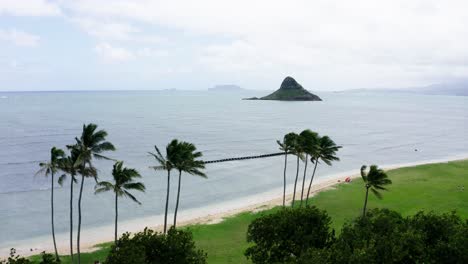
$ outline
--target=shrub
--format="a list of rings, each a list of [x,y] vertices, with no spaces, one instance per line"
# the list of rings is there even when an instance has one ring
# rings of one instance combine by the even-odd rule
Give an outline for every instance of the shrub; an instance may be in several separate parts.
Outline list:
[[[60,261],[56,260],[55,256],[49,253],[46,253],[44,250],[41,254],[41,262],[38,263],[41,264],[57,264],[61,263]]]
[[[350,223],[345,224],[339,237],[325,249],[310,248],[296,263],[306,264],[315,263],[468,263],[468,222],[463,222],[455,213],[438,215],[420,212],[411,217],[403,218],[399,213],[385,209],[375,209],[368,212],[365,218],[360,217]]]
[[[302,255],[308,248],[324,248],[334,237],[333,232],[330,232],[330,224],[331,220],[327,213],[314,207],[306,207],[304,208],[284,208],[273,214],[261,217],[253,221],[248,227],[247,240],[255,244],[248,248],[245,253],[246,257],[252,260],[253,263],[282,263],[293,260]]]
[[[16,249],[12,248],[10,250],[10,256],[5,260],[0,260],[0,264],[30,264],[31,262],[27,259],[18,255],[16,255]]]
[[[151,264],[163,264],[167,263],[182,264],[202,264],[206,263],[206,254],[201,250],[197,250],[193,241],[192,234],[188,231],[179,230],[171,228],[166,235],[147,229],[132,236],[128,233],[123,234],[122,236],[112,248],[105,262],[107,264],[118,264],[122,263],[131,264],[140,264],[144,263]]]

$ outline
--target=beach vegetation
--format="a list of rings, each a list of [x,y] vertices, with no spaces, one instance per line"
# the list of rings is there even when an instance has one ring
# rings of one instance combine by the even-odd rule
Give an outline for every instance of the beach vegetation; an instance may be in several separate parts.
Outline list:
[[[374,195],[379,199],[382,199],[382,195],[379,191],[387,190],[384,186],[392,183],[387,174],[381,169],[376,165],[371,165],[369,170],[370,171],[366,172],[367,166],[363,165],[360,170],[361,176],[365,184],[366,191],[365,198],[362,215],[365,216],[366,212],[368,198],[369,190],[371,190]]]
[[[170,192],[170,180],[171,172],[175,167],[175,163],[177,162],[179,153],[178,150],[179,143],[177,139],[173,139],[166,147],[166,154],[164,157],[161,152],[157,146],[154,146],[155,149],[155,153],[149,152],[150,155],[156,159],[157,165],[150,167],[156,171],[160,171],[163,170],[167,171],[167,180],[166,197],[164,218],[164,222],[163,233],[166,234],[167,232],[167,222],[169,202]]]
[[[130,168],[124,167],[122,161],[119,161],[114,164],[112,172],[113,182],[105,181],[98,182],[95,187],[95,194],[110,191],[114,192],[115,196],[115,220],[114,237],[114,241],[117,241],[118,229],[118,197],[124,197],[129,198],[136,203],[141,204],[137,199],[130,191],[134,190],[136,191],[145,192],[145,185],[140,182],[136,182],[135,179],[142,177],[137,170]]]
[[[173,226],[176,227],[180,196],[182,175],[183,172],[204,178],[207,178],[205,174],[201,170],[205,168],[205,163],[200,159],[202,156],[202,152],[198,151],[197,150],[194,144],[182,141],[178,145],[178,153],[177,158],[174,162],[174,166],[178,171],[178,182],[177,193],[176,204],[174,212],[174,217]]]
[[[324,248],[311,248],[294,263],[308,264],[315,263],[448,263],[467,263],[468,259],[468,222],[463,220],[453,212],[441,214],[419,212],[412,216],[404,217],[397,212],[386,209],[371,209],[365,217],[361,216],[343,226],[341,233],[334,241]]]
[[[311,162],[314,163],[314,167],[313,172],[311,176],[305,202],[307,206],[309,200],[311,188],[315,175],[318,163],[322,162],[330,166],[332,165],[332,162],[340,160],[336,154],[342,147],[337,145],[330,137],[326,136],[318,137],[317,146],[312,147],[310,154],[311,158]]]
[[[300,133],[300,143],[305,154],[304,163],[305,161],[304,167],[304,171],[302,183],[301,194],[301,199],[300,206],[302,206],[304,197],[304,191],[306,179],[307,169],[309,156],[312,157],[316,156],[316,154],[318,150],[319,137],[318,133],[312,131],[308,129],[306,129]]]
[[[202,250],[196,248],[191,232],[184,230],[178,230],[171,226],[167,234],[155,232],[149,229],[143,231],[132,235],[128,233],[123,234],[112,247],[105,261],[106,264],[119,264],[123,263],[130,264],[139,264],[143,263],[154,264],[177,263],[192,264],[203,264],[207,263],[207,254]]]
[[[284,162],[283,183],[283,207],[285,206],[286,196],[286,184],[287,180],[286,176],[287,168],[287,162],[288,154],[289,154],[293,151],[294,147],[294,143],[296,139],[297,135],[296,134],[291,132],[285,135],[282,142],[278,140],[277,141],[278,146],[279,144],[279,149],[284,152]]]
[[[81,176],[81,182],[78,200],[78,215],[77,238],[77,247],[78,263],[81,264],[80,251],[80,242],[81,228],[82,210],[81,206],[83,189],[85,178],[90,177],[94,178],[97,182],[97,171],[92,163],[92,159],[110,159],[102,154],[107,151],[114,151],[115,149],[114,145],[110,142],[106,141],[107,133],[105,130],[97,130],[98,125],[90,123],[89,125],[84,124],[82,130],[81,136],[75,138],[75,144],[66,147],[78,154],[75,164],[79,166],[79,173]]]
[[[278,263],[284,263],[298,258],[310,248],[323,248],[334,239],[334,232],[330,227],[331,219],[326,212],[315,207],[297,207],[295,208],[284,208],[274,213],[257,218],[249,226],[247,232],[247,241],[252,244],[245,252],[245,256],[253,262],[257,264]]]
[[[78,162],[77,164],[78,158],[78,151],[71,149],[69,155],[61,159],[59,165],[60,170],[64,173],[59,177],[58,182],[61,186],[67,177],[71,178],[70,179],[70,189],[69,210],[69,238],[70,256],[73,262],[74,257],[73,244],[73,186],[77,181],[76,177],[80,168]]]
[[[54,213],[54,197],[55,181],[54,176],[58,173],[59,169],[59,165],[61,161],[65,155],[64,151],[53,146],[50,152],[50,160],[47,162],[43,162],[39,163],[40,169],[35,175],[42,174],[46,176],[51,175],[51,196],[50,200],[51,212],[51,227],[52,237],[55,255],[56,260],[59,261],[59,257],[56,240],[55,234]]]
[[[302,140],[298,134],[292,133],[292,152],[296,157],[296,174],[295,178],[293,191],[292,206],[294,207],[296,196],[297,183],[299,175],[300,165],[300,160],[304,160],[304,155],[303,157],[304,152],[303,147],[301,143]]]

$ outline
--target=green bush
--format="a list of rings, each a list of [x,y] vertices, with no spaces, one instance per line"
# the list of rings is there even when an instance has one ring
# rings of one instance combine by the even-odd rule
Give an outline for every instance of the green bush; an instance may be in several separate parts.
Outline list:
[[[55,256],[51,254],[47,253],[45,251],[41,253],[41,262],[38,263],[41,264],[57,264],[61,263],[60,261],[56,260]]]
[[[331,219],[325,211],[320,210],[315,207],[306,207],[302,208],[284,208],[273,214],[264,216],[256,219],[248,226],[247,240],[255,244],[248,248],[245,253],[246,257],[252,260],[253,263],[282,263],[293,260],[300,256],[310,248],[323,248],[333,239],[334,235],[330,228]]]
[[[439,215],[421,212],[411,217],[403,218],[399,213],[385,209],[375,209],[368,212],[367,216],[358,218],[354,221],[344,226],[339,237],[325,249],[310,248],[296,263],[306,264],[315,263],[468,263],[468,222],[463,222],[455,213]]]
[[[132,236],[128,233],[123,234],[122,236],[112,248],[105,262],[107,264],[118,264],[122,263],[131,264],[164,264],[168,263],[179,264],[205,264],[207,255],[201,250],[197,250],[193,241],[192,234],[188,231],[179,230],[171,228],[166,235],[147,229]]]
[[[10,256],[5,260],[0,260],[0,264],[30,264],[31,262],[27,259],[18,255],[16,255],[16,249],[12,248],[10,250]]]

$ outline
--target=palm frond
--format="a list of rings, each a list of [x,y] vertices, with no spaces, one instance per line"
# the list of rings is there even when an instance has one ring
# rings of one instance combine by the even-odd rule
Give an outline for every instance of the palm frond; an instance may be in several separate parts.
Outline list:
[[[375,189],[373,188],[371,188],[371,190],[378,199],[382,199],[382,194]]]
[[[116,189],[115,188],[115,187],[112,183],[105,181],[101,181],[103,182],[98,182],[95,187],[95,194],[96,194],[108,191]]]
[[[145,192],[146,188],[144,184],[140,182],[133,182],[131,183],[127,183],[123,185],[123,188],[127,190],[137,190],[143,192]]]
[[[360,171],[361,176],[364,182],[367,182],[368,181],[366,171],[367,167],[366,165],[362,165]]]
[[[135,196],[133,196],[130,192],[126,191],[124,191],[124,195],[128,197],[132,200],[140,205],[141,205],[141,202],[138,201]]]

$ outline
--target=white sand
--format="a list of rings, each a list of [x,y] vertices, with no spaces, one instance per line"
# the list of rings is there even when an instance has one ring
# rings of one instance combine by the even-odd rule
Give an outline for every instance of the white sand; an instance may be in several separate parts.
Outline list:
[[[178,225],[207,224],[219,223],[225,218],[247,211],[255,212],[271,208],[282,204],[282,185],[279,188],[271,191],[226,202],[188,210],[180,211],[178,218]],[[0,256],[4,257],[9,255],[10,247],[15,247],[19,255],[26,256],[37,254],[43,251],[49,252],[53,252],[53,246],[51,236],[39,237],[12,243],[9,248],[0,248]],[[87,252],[95,250],[95,245],[101,243],[113,240],[114,227],[111,223],[110,225],[93,228],[85,228],[82,232],[81,252]],[[163,215],[157,215],[119,222],[119,231],[137,232],[142,230],[146,227],[157,230],[162,230],[163,219]],[[319,175],[320,178],[315,178],[311,191],[312,195],[324,190],[332,188],[337,184],[343,184],[346,177],[350,177],[353,179],[360,177],[358,169],[337,174],[323,176]],[[453,160],[467,159],[468,155],[461,155],[449,158],[401,164],[386,165],[380,166],[386,170],[425,164],[447,162]],[[60,254],[69,254],[69,233],[61,233],[56,236],[57,244]],[[289,204],[292,200],[292,193],[288,193],[286,198]],[[298,181],[298,191],[296,195],[300,197],[300,187],[303,181]],[[168,222],[172,223],[173,215],[168,215]],[[293,186],[289,185],[286,190],[292,190]],[[305,196],[308,187],[306,182]],[[76,230],[74,234],[76,237]]]

